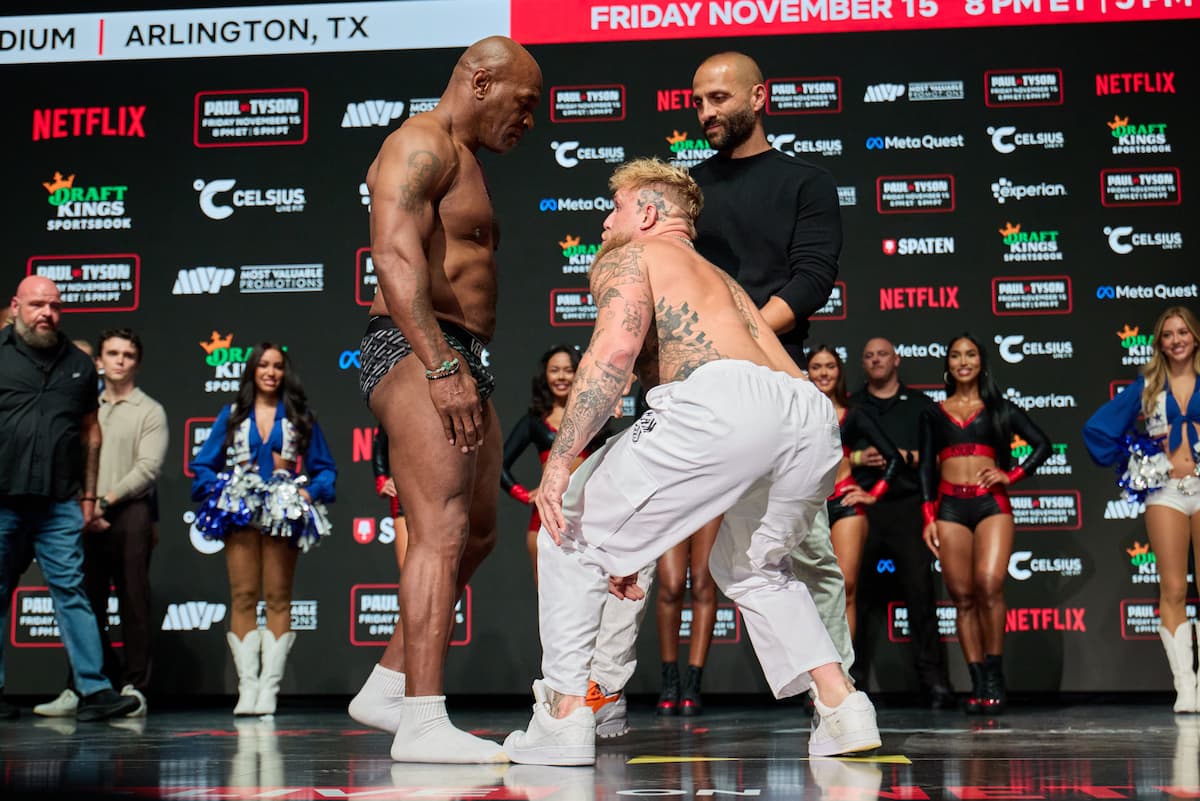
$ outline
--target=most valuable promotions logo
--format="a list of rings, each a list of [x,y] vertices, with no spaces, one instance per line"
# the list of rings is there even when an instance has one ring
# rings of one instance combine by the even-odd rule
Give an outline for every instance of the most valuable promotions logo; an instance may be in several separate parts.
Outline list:
[[[1129,116],[1123,117],[1115,114],[1113,119],[1106,124],[1114,141],[1111,148],[1113,155],[1134,155],[1172,153],[1172,148],[1167,137],[1167,123],[1131,123]]]
[[[1154,339],[1153,334],[1140,334],[1140,326],[1130,326],[1127,322],[1121,330],[1116,332],[1121,348],[1125,351],[1121,362],[1123,366],[1134,366],[1146,364],[1151,360],[1154,354]]]
[[[716,154],[706,139],[688,139],[688,133],[674,130],[670,136],[665,137],[672,155],[669,163],[676,166],[692,167]]]
[[[1059,241],[1059,230],[1045,230],[1023,231],[1019,223],[1006,222],[1006,226],[998,231],[1007,250],[1003,257],[1004,262],[1038,262],[1061,261],[1064,257]]]
[[[47,231],[126,229],[132,228],[132,219],[126,215],[126,204],[127,185],[76,186],[74,173],[64,177],[61,172],[55,172],[52,180],[41,184],[48,193],[47,203],[55,209],[55,215],[46,224]]]
[[[583,275],[587,274],[594,259],[602,245],[598,243],[582,243],[581,237],[567,233],[563,240],[557,241],[563,259],[562,274],[567,275],[576,274]]]

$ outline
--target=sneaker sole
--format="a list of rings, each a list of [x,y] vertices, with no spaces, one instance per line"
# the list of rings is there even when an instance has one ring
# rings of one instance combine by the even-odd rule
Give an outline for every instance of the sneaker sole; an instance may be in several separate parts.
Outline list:
[[[864,731],[851,736],[845,737],[838,741],[831,741],[821,744],[814,744],[810,742],[809,749],[810,756],[829,757],[863,752],[876,749],[881,747],[881,740],[877,731],[872,732]]]
[[[599,722],[596,725],[596,736],[602,739],[610,739],[620,737],[629,733],[631,729],[626,720],[615,721]]]
[[[548,746],[532,748],[511,747],[505,746],[505,752],[511,761],[518,764],[558,766],[566,767],[575,766],[586,766],[595,764],[595,744],[573,746]]]

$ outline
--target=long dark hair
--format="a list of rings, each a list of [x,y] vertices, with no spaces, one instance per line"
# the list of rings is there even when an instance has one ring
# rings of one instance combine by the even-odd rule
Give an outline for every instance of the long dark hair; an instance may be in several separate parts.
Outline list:
[[[833,389],[834,400],[844,408],[849,408],[849,397],[846,386],[845,366],[839,354],[830,345],[820,344],[810,349],[806,352],[806,369],[810,363],[813,357],[821,353],[828,353],[833,357],[838,369],[838,377]]]
[[[569,345],[559,344],[546,351],[540,358],[537,372],[532,377],[531,399],[529,407],[529,414],[538,420],[547,416],[554,407],[554,396],[550,389],[546,376],[548,365],[551,359],[559,353],[565,353],[569,356],[573,369],[577,371],[580,363],[580,355],[577,349]]]
[[[303,453],[307,448],[312,431],[313,417],[301,382],[293,367],[287,352],[281,345],[264,341],[255,346],[248,357],[227,427],[225,446],[227,450],[232,445],[235,432],[253,411],[257,392],[254,376],[262,356],[267,350],[273,349],[281,353],[283,365],[283,378],[280,389],[280,394],[288,421],[295,427],[297,439],[297,453]]]
[[[955,343],[965,339],[974,345],[980,357],[980,372],[977,380],[981,399],[991,427],[1000,437],[999,447],[995,455],[996,465],[1006,470],[1011,464],[1011,450],[1008,446],[1012,437],[1008,400],[1001,395],[989,367],[987,352],[978,339],[969,333],[964,331],[947,342],[944,360],[944,386],[947,399],[957,390],[957,383],[949,371],[949,358],[950,352]]]

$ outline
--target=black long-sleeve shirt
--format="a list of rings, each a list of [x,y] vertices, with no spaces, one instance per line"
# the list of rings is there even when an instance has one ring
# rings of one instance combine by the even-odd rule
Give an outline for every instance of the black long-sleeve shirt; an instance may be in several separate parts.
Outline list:
[[[865,441],[876,448],[885,460],[885,465],[878,480],[884,482],[889,486],[904,461],[903,457],[897,448],[888,437],[872,414],[862,409],[852,406],[847,409],[845,416],[841,421],[840,429],[844,455],[848,455],[854,448],[854,444],[860,441]],[[870,489],[878,482],[874,482],[866,489]]]
[[[510,431],[504,444],[501,478],[501,489],[521,502],[528,502],[528,490],[518,482],[511,468],[531,444],[536,447],[541,461],[544,465],[557,435],[557,429],[552,428],[546,420],[527,413]],[[602,446],[611,433],[607,424],[592,439],[580,455],[584,458]]]
[[[697,224],[696,247],[699,253],[734,277],[760,309],[773,296],[778,296],[792,309],[796,319],[795,328],[779,337],[795,359],[809,331],[808,317],[826,304],[838,273],[838,258],[843,243],[837,185],[829,171],[772,149],[753,156],[733,160],[717,154],[689,171],[704,192],[704,205]]]
[[[938,484],[940,455],[944,448],[967,444],[979,444],[993,448],[998,465],[1007,463],[1000,453],[1008,451],[1011,445],[1008,432],[997,432],[986,407],[965,422],[952,418],[939,403],[931,406],[922,415],[919,423],[920,457],[919,476],[924,501],[936,501],[939,496]],[[1000,403],[1006,404],[1010,430],[1028,442],[1034,449],[1021,467],[1026,475],[1032,474],[1051,454],[1051,445],[1046,435],[1028,416],[1024,411],[1006,399],[1000,399]]]
[[[851,404],[872,415],[879,424],[884,433],[897,447],[910,452],[919,452],[918,428],[921,415],[933,405],[933,401],[921,391],[902,384],[893,396],[881,398],[871,394],[865,386],[850,396]],[[897,470],[894,481],[890,481],[886,500],[898,500],[916,495],[920,490],[916,470],[905,462]],[[871,486],[881,478],[881,470],[863,465],[853,469],[855,479],[863,486]],[[851,448],[862,449],[873,444],[864,438],[852,443]],[[926,454],[920,453],[920,461]]]

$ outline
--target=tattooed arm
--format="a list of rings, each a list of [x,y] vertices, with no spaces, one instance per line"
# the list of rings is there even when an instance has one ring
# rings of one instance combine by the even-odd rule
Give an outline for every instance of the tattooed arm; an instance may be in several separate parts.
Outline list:
[[[562,498],[568,482],[571,464],[610,416],[626,387],[654,316],[648,273],[642,245],[626,244],[601,255],[591,267],[591,291],[597,302],[598,316],[590,343],[580,362],[553,447],[545,465],[537,505],[547,529],[557,543],[563,529]]]
[[[388,312],[426,369],[436,370],[457,355],[447,344],[434,314],[428,256],[430,241],[438,223],[436,207],[458,169],[458,157],[450,137],[431,126],[412,125],[388,137],[368,176],[371,192],[371,248],[374,267]],[[483,425],[482,407],[475,384],[464,364],[452,377],[428,382],[431,398],[441,417],[447,440],[466,452],[478,445]]]

